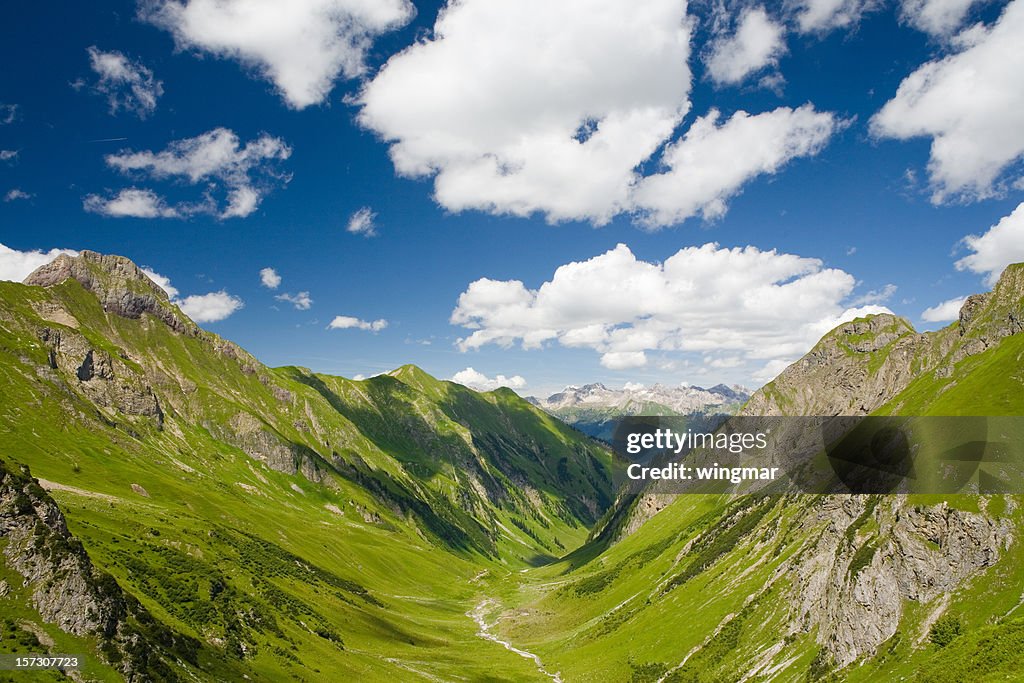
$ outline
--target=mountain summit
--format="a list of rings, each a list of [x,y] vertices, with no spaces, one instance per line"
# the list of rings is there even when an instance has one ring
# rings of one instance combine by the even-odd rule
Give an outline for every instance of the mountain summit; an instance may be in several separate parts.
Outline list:
[[[196,333],[197,326],[172,304],[165,290],[155,282],[140,268],[125,256],[105,255],[85,250],[74,256],[62,254],[51,262],[38,268],[25,279],[24,284],[34,286],[55,287],[69,280],[75,280],[86,290],[96,296],[105,310],[127,318],[138,319],[144,313],[148,313],[161,320],[177,332]]]

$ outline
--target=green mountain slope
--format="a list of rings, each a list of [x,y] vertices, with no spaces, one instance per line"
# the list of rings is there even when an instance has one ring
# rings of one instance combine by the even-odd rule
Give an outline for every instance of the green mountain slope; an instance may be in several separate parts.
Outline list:
[[[1024,564],[1022,499],[1014,496],[824,496],[792,494],[763,497],[647,494],[619,501],[594,541],[561,561],[493,584],[505,607],[502,632],[514,643],[535,653],[567,680],[782,681],[1018,680]],[[742,414],[793,415],[1019,415],[1024,414],[1024,334],[1024,265],[1009,268],[992,293],[969,299],[958,323],[938,332],[919,334],[900,317],[876,316],[847,323],[825,336],[813,350],[752,397]]]
[[[0,282],[0,456],[12,471],[24,464],[61,507],[72,539],[80,541],[93,567],[109,575],[169,637],[195,644],[193,659],[154,646],[164,678],[189,678],[215,660],[226,678],[324,680],[424,677],[481,676],[498,662],[500,677],[516,681],[536,671],[531,662],[480,636],[471,617],[476,576],[488,567],[525,568],[578,545],[611,500],[608,451],[506,391],[481,394],[430,377],[411,365],[363,383],[319,375],[300,368],[268,369],[238,347],[196,327],[129,260],[84,252],[77,258],[62,257],[29,277],[30,285]],[[47,629],[48,612],[39,605],[49,589],[30,576],[31,595],[8,593],[32,628]],[[91,667],[111,666],[143,678],[140,667],[103,650],[97,630],[84,629]],[[17,565],[5,532],[2,570],[13,586]],[[70,599],[59,607],[70,615],[87,608]],[[4,514],[18,515],[13,499]]]

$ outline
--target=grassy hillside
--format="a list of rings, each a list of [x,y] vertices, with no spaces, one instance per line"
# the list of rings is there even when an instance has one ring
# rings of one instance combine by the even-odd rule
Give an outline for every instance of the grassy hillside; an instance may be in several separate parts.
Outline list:
[[[640,527],[615,544],[608,533],[555,564],[497,580],[492,588],[504,600],[503,634],[536,654],[568,680],[699,681],[918,681],[1015,680],[1019,679],[1024,559],[1022,500],[1013,496],[819,496],[792,494],[761,497],[687,495],[676,497],[641,496],[621,503],[612,525]],[[937,333],[917,334],[904,319],[882,316],[852,321],[829,334],[807,355],[751,399],[745,414],[1024,415],[1024,334],[1018,334],[1024,308],[1024,267],[1011,267],[993,293],[974,298],[961,321]]]
[[[109,267],[89,261],[90,283],[68,278],[47,288],[0,282],[0,459],[25,464],[59,503],[70,529],[94,562],[171,631],[194,639],[236,679],[383,680],[405,670],[410,677],[484,676],[498,662],[499,679],[519,680],[536,672],[531,662],[479,636],[471,616],[478,574],[489,566],[519,569],[563,553],[581,543],[610,500],[609,452],[504,390],[482,395],[409,367],[360,383],[293,368],[267,369],[238,347],[191,325],[150,283],[134,278],[131,264]],[[47,629],[22,592],[5,595],[32,628]],[[100,304],[112,298],[145,308],[137,318]],[[197,664],[182,660],[168,663],[179,674],[197,670]],[[93,646],[89,666],[102,671],[105,659]],[[6,577],[12,570],[8,558],[0,569]],[[0,649],[16,646],[6,637]]]

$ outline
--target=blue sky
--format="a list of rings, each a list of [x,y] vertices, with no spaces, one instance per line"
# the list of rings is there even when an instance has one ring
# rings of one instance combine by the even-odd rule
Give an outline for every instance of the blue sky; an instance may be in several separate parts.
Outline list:
[[[300,0],[281,8],[254,0],[231,0],[227,19],[208,0],[66,4],[59,15],[34,3],[8,3],[1,9],[0,152],[0,278],[13,279],[60,248],[124,254],[170,280],[179,300],[223,292],[222,298],[191,300],[205,327],[238,342],[269,365],[296,364],[347,376],[368,375],[412,362],[445,379],[470,367],[490,379],[501,375],[521,393],[547,393],[572,382],[761,383],[809,348],[818,335],[845,316],[887,308],[926,330],[943,326],[957,306],[921,317],[926,309],[987,288],[1003,264],[1024,258],[1024,193],[1024,85],[1015,66],[1024,64],[1023,2],[804,0],[788,4],[651,2],[641,17],[630,2],[461,2],[439,19],[440,4],[386,0]],[[349,232],[350,218],[365,206],[372,214],[372,234]],[[260,270],[270,267],[282,278],[275,290],[261,284]]]

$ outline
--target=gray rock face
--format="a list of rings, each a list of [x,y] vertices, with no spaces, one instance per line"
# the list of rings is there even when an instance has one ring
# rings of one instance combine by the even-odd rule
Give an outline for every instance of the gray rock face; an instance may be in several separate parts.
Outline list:
[[[47,287],[54,286],[72,278],[98,297],[104,309],[123,317],[136,319],[147,313],[160,320],[179,333],[196,334],[199,329],[171,303],[165,291],[156,284],[139,268],[127,258],[113,255],[103,255],[83,250],[77,257],[62,255],[51,262],[40,267],[25,279],[24,284]]]
[[[867,496],[836,496],[828,498],[801,525],[816,540],[799,562],[787,572],[792,581],[792,599],[795,606],[793,630],[807,632],[817,628],[817,641],[831,653],[837,665],[843,667],[872,652],[896,633],[908,601],[926,603],[955,590],[977,572],[994,564],[1013,538],[1008,520],[994,521],[981,514],[951,509],[945,504],[929,508],[907,507],[903,499],[887,499],[872,510],[866,508]],[[853,525],[863,514],[885,531],[859,538]]]
[[[108,351],[94,348],[86,338],[75,331],[46,327],[39,331],[39,339],[49,350],[50,367],[61,372],[67,382],[80,390],[91,400],[101,406],[114,409],[126,415],[147,417],[152,419],[158,428],[162,427],[164,415],[159,402],[145,375],[132,368],[124,359],[111,355]]]
[[[23,577],[24,585],[31,588],[32,603],[44,620],[71,634],[99,639],[103,646],[99,649],[130,683],[154,680],[154,665],[162,655],[130,622],[156,624],[152,616],[134,600],[127,598],[113,578],[95,569],[83,546],[68,530],[65,519],[57,505],[25,469],[15,470],[0,460],[0,539],[6,564]],[[165,631],[162,645],[177,646],[176,637]]]
[[[0,536],[6,539],[4,554],[9,565],[24,577],[26,584],[33,586],[32,600],[44,620],[58,625],[62,630],[78,635],[97,635],[108,637],[114,633],[123,607],[108,595],[101,594],[96,588],[91,565],[80,544],[71,541],[63,515],[54,503],[45,496],[37,485],[15,481],[10,475],[6,475],[0,488]]]
[[[908,321],[893,315],[883,314],[843,324],[824,337],[808,354],[785,370],[776,380],[755,393],[741,411],[742,415],[810,415],[823,416],[868,414],[895,396],[916,376],[915,360],[930,341],[915,331]]]

